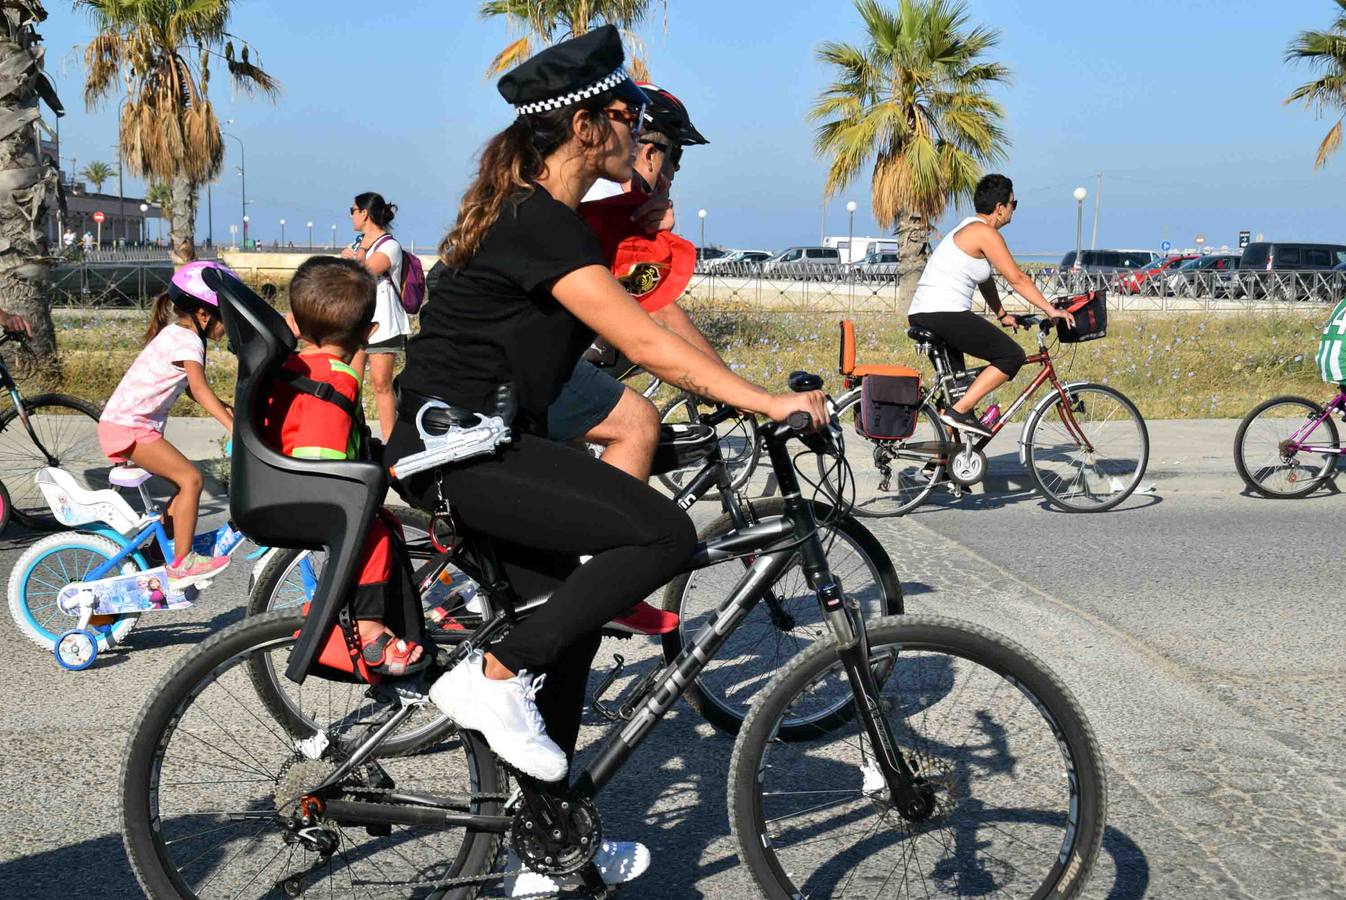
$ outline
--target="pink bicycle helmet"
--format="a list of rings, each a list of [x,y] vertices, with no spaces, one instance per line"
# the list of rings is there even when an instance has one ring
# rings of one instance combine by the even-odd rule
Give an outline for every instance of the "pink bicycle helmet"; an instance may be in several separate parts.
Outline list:
[[[236,278],[236,274],[226,266],[216,261],[194,261],[183,266],[174,273],[168,291],[170,297],[177,306],[188,309],[199,307],[218,315],[219,302],[215,292],[206,285],[203,276],[204,271],[212,268]]]

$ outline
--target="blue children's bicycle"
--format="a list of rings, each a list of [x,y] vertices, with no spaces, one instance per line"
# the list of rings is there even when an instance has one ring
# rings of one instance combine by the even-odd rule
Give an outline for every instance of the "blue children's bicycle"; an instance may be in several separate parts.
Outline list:
[[[174,546],[163,525],[161,513],[144,488],[151,474],[133,466],[114,467],[108,479],[114,488],[139,489],[143,511],[138,514],[116,489],[89,490],[62,468],[43,468],[35,479],[57,522],[71,529],[39,540],[22,555],[11,572],[8,594],[11,613],[20,630],[34,642],[54,652],[60,665],[73,671],[88,668],[100,652],[123,641],[144,613],[188,608],[197,591],[210,585],[205,581],[179,592],[170,585],[163,562]],[[194,537],[194,549],[206,555],[233,554],[244,538],[227,524]]]

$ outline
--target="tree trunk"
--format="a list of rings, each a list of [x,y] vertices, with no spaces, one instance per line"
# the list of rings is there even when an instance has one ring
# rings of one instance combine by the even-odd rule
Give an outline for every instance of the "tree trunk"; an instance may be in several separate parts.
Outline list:
[[[46,16],[38,0],[0,0],[0,303],[6,311],[26,317],[34,333],[26,347],[46,373],[59,377],[54,326],[51,319],[49,290],[50,266],[56,261],[48,257],[44,218],[47,205],[60,203],[59,180],[54,162],[40,159],[35,123],[39,116],[38,82],[42,52],[33,24]]]
[[[900,308],[904,310],[909,304],[914,294],[930,252],[929,243],[929,224],[923,217],[902,211],[898,219],[898,232],[899,278],[898,299]]]
[[[195,260],[194,239],[194,230],[197,207],[197,186],[184,176],[176,176],[171,180],[170,255],[175,268]]]

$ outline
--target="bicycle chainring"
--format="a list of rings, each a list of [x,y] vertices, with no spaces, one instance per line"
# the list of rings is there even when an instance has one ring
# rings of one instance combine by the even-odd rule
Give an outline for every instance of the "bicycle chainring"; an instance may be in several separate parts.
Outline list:
[[[972,447],[965,447],[957,453],[951,456],[947,465],[948,472],[950,479],[961,487],[968,488],[980,483],[984,479],[987,469],[987,460],[983,452]]]
[[[601,842],[601,820],[592,802],[585,798],[569,798],[554,801],[554,810],[568,817],[568,824],[575,837],[575,841],[567,841],[564,833],[556,824],[549,829],[523,803],[515,814],[511,827],[511,841],[514,851],[527,868],[546,875],[561,876],[576,873],[592,860]]]

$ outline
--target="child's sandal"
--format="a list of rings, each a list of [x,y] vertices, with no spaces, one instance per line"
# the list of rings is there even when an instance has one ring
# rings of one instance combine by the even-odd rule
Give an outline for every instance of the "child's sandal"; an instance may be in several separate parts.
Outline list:
[[[376,638],[363,644],[361,655],[364,662],[370,671],[392,677],[399,677],[416,673],[427,667],[431,660],[430,655],[422,650],[421,658],[412,663],[409,658],[420,645],[397,638],[389,631],[385,631]]]

